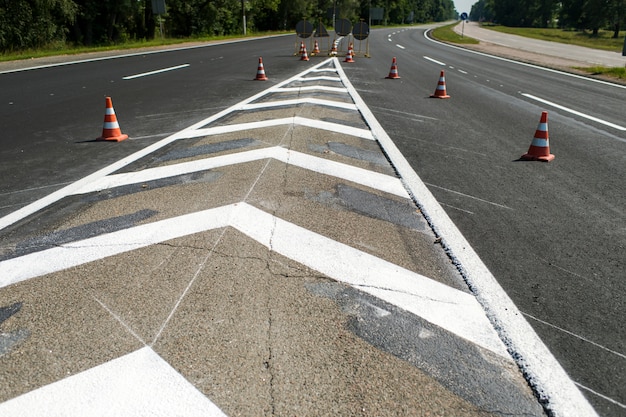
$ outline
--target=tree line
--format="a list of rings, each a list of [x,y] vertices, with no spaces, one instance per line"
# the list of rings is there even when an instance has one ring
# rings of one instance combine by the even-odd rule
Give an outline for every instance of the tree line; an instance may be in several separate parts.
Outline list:
[[[600,29],[612,30],[614,39],[618,37],[620,29],[626,25],[626,0],[480,0],[471,7],[470,19],[478,21],[482,20],[495,22],[506,26],[521,27],[558,27],[564,29],[571,29],[583,31],[590,31],[593,35],[597,35]]]
[[[383,20],[375,22],[388,24],[417,23],[446,20],[457,17],[452,0],[165,0],[166,14],[154,15],[152,0],[0,0],[0,52],[10,52],[47,47],[110,45],[131,40],[150,40],[160,35],[160,29],[164,28],[166,36],[175,38],[241,34],[244,28],[243,18],[245,14],[246,31],[257,32],[294,29],[297,22],[305,18],[315,24],[320,20],[327,26],[332,26],[332,14],[328,10],[335,10],[335,16],[355,22],[362,18],[369,21],[369,8],[384,8]]]

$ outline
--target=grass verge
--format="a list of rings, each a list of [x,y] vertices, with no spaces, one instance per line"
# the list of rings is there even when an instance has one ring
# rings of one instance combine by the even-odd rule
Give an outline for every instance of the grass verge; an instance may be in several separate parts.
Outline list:
[[[454,31],[453,28],[460,22],[455,22],[451,24],[439,27],[435,29],[431,32],[434,38],[441,41],[454,43],[459,44],[477,44],[480,42],[478,40],[464,36],[462,36]]]

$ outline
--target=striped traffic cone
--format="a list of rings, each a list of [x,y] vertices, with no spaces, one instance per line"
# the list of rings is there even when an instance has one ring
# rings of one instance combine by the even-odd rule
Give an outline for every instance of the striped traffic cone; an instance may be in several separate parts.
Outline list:
[[[307,52],[305,44],[301,55],[300,61],[309,61],[309,58]]]
[[[547,111],[543,111],[533,139],[528,151],[526,154],[522,155],[520,159],[525,160],[537,160],[547,162],[551,161],[556,157],[552,154],[550,154],[548,127],[548,115]]]
[[[315,40],[314,47],[313,51],[312,51],[311,55],[315,55],[320,53],[319,45],[317,40]]]
[[[347,52],[346,55],[344,62],[352,63],[356,62],[353,59],[353,51],[351,47],[349,47]]]
[[[269,79],[268,78],[265,73],[263,64],[262,59],[262,57],[259,57],[259,60],[257,72],[255,80],[265,81]]]
[[[120,127],[117,120],[114,109],[112,105],[112,101],[110,97],[106,97],[106,105],[102,136],[96,139],[99,140],[115,141],[117,142],[122,141],[128,138],[128,135],[121,133]]]
[[[338,52],[337,49],[337,41],[335,40],[333,40],[332,46],[331,50],[329,54],[331,56],[336,56]]]
[[[396,57],[393,57],[392,62],[391,68],[388,76],[384,78],[391,79],[397,79],[401,78],[399,75],[397,67]]]
[[[435,92],[429,97],[445,99],[450,98],[450,96],[446,94],[445,75],[443,69],[440,73],[440,77]]]

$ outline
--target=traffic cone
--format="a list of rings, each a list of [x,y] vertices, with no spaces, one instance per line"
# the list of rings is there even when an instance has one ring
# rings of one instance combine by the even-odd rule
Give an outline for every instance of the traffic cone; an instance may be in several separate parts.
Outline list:
[[[353,52],[351,48],[348,48],[344,62],[352,63],[356,62],[353,59]]]
[[[319,54],[320,52],[319,45],[317,39],[316,41],[315,39],[314,48],[311,55]]]
[[[521,156],[520,160],[537,160],[547,162],[549,162],[555,158],[554,154],[550,154],[549,144],[548,123],[548,115],[547,111],[543,111],[532,142],[527,153]]]
[[[305,46],[303,41],[301,41],[300,48],[298,54],[299,55],[301,56],[303,54]]]
[[[445,99],[451,97],[446,93],[445,78],[444,72],[443,69],[440,73],[440,77],[435,92],[429,97]]]
[[[110,97],[106,97],[106,105],[102,136],[96,139],[99,140],[115,141],[117,142],[122,141],[128,138],[128,135],[121,133],[120,127],[117,120],[114,109],[112,105],[112,101]]]
[[[338,41],[334,40],[333,41],[332,47],[330,52],[330,56],[336,56],[337,54],[337,42]]]
[[[265,81],[269,79],[268,78],[265,73],[263,64],[262,59],[262,57],[259,57],[259,59],[258,68],[255,80]]]
[[[389,79],[397,79],[401,78],[398,73],[396,58],[397,57],[393,57],[392,62],[391,68],[389,74],[386,78]]]
[[[309,58],[307,53],[306,46],[304,46],[303,51],[301,55],[300,61],[309,61]]]

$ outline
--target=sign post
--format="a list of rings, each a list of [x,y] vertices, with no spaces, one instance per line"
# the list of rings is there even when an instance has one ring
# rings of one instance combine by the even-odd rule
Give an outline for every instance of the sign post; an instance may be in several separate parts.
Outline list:
[[[464,26],[465,22],[468,18],[468,14],[465,12],[463,12],[460,16],[460,17],[462,21],[462,31],[461,38],[465,37],[464,36]]]

